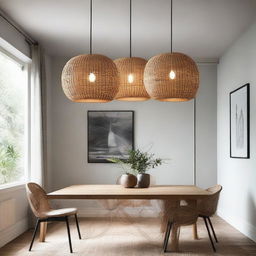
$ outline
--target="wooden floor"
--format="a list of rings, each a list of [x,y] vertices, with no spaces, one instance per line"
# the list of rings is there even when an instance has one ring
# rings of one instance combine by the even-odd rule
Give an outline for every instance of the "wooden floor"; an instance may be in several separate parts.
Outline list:
[[[71,232],[74,252],[73,255],[108,256],[144,256],[163,255],[162,246],[163,237],[159,230],[159,220],[142,218],[140,219],[120,219],[100,218],[91,218],[87,219],[80,219],[80,225],[83,240],[79,240],[73,220],[71,226]],[[192,227],[183,227],[180,236],[180,253],[174,253],[169,252],[164,255],[225,255],[235,256],[256,255],[256,244],[218,217],[213,217],[213,223],[219,239],[219,244],[217,244],[217,253],[213,253],[203,223],[200,219],[198,226],[200,240],[192,240]],[[0,256],[23,256],[27,255],[36,256],[59,256],[70,255],[69,250],[65,223],[55,223],[49,225],[45,244],[35,241],[34,246],[32,251],[28,253],[28,249],[32,234],[32,230],[28,231],[16,239],[0,249]]]

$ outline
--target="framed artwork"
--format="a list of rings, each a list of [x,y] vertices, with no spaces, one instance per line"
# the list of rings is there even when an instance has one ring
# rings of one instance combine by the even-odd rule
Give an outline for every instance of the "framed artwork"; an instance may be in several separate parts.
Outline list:
[[[88,127],[88,163],[111,163],[106,159],[112,158],[128,159],[128,150],[134,148],[134,111],[88,111],[87,115]]]
[[[246,84],[236,89],[230,93],[230,158],[250,158],[250,84]]]

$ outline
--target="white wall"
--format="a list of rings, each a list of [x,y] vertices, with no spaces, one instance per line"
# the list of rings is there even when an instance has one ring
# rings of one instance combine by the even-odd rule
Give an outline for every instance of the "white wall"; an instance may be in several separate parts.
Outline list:
[[[135,146],[146,149],[152,146],[152,150],[157,156],[169,159],[166,164],[150,172],[155,178],[157,184],[193,184],[194,148],[194,126],[193,101],[182,103],[159,102],[151,100],[146,102],[121,102],[115,101],[104,104],[92,104],[74,103],[68,100],[62,90],[60,79],[62,68],[68,59],[62,58],[53,58],[51,71],[52,77],[52,83],[48,85],[47,91],[48,125],[48,177],[50,190],[56,189],[73,184],[102,184],[107,183],[114,184],[117,178],[123,171],[114,164],[97,164],[87,163],[87,110],[135,110]],[[199,153],[203,152],[201,156],[197,155],[197,165],[198,169],[197,184],[202,187],[207,187],[216,184],[217,179],[216,172],[216,64],[200,65],[201,85],[197,102],[197,148]]]
[[[256,94],[256,24],[253,24],[227,51],[220,60],[218,68],[218,112],[218,183],[222,185],[223,189],[219,206],[219,214],[226,220],[242,232],[251,238],[256,242],[256,187],[255,183],[256,179],[256,137],[255,133],[256,127],[256,101],[255,103]],[[250,159],[233,159],[229,157],[229,92],[247,83],[250,83],[251,97],[251,123],[250,127],[251,131],[251,136],[250,140],[251,144],[251,155]]]
[[[0,189],[0,217],[1,215],[0,224],[0,247],[1,247],[12,240],[27,230],[29,221],[28,218],[28,203],[27,203],[25,187],[23,184],[19,186],[14,187],[7,189]]]
[[[216,65],[202,64],[199,66],[200,72],[200,86],[198,96],[196,99],[196,185],[203,188],[207,188],[212,186],[216,184],[217,180],[217,113],[217,67]]]

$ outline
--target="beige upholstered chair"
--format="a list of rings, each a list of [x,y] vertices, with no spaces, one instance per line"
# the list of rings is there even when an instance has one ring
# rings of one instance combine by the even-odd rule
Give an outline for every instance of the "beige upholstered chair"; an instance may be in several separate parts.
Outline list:
[[[203,218],[204,220],[205,225],[207,229],[208,233],[214,252],[216,251],[211,234],[209,228],[207,221],[209,222],[212,232],[216,242],[218,242],[217,237],[214,230],[210,217],[214,215],[216,212],[218,204],[219,196],[222,189],[222,186],[218,185],[215,186],[207,189],[207,191],[211,193],[211,195],[207,196],[207,198],[198,202],[198,207],[199,217]]]
[[[167,248],[170,234],[172,227],[178,228],[178,227],[190,225],[194,224],[197,222],[198,214],[196,207],[184,206],[179,206],[172,209],[171,214],[168,221],[165,235],[163,247],[165,253],[167,250]]]
[[[33,212],[37,219],[32,240],[30,246],[29,251],[31,251],[38,227],[40,222],[57,221],[65,221],[66,223],[68,235],[70,251],[72,254],[72,246],[70,234],[69,223],[68,217],[72,215],[76,216],[75,217],[77,229],[78,231],[79,239],[81,239],[81,237],[77,216],[77,210],[78,209],[74,208],[52,209],[47,198],[46,192],[37,184],[35,183],[28,183],[26,186],[27,196],[30,206]]]

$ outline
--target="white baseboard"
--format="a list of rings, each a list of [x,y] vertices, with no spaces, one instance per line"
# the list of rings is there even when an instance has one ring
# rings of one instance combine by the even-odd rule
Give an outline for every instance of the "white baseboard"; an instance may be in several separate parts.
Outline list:
[[[256,227],[254,226],[250,223],[245,220],[231,215],[222,210],[218,210],[217,214],[223,219],[238,230],[246,236],[253,240],[255,243],[256,241]]]
[[[6,244],[14,239],[23,233],[28,229],[28,218],[25,218],[17,222],[13,225],[7,228],[0,231],[0,248],[4,246]]]

